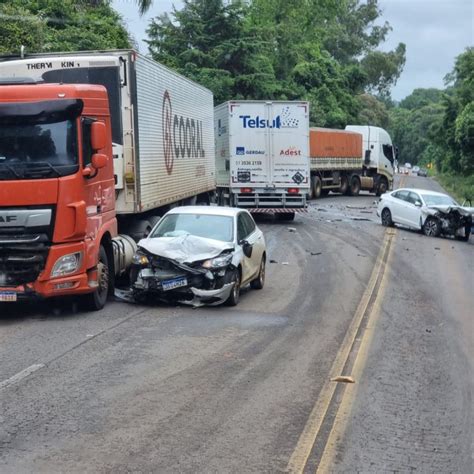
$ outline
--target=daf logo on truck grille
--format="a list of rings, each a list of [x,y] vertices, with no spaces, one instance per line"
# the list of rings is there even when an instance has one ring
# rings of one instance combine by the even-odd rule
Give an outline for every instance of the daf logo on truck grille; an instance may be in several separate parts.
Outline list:
[[[4,216],[0,215],[0,223],[9,223],[17,221],[17,216],[12,215],[8,215]]]
[[[168,174],[172,173],[175,159],[205,157],[205,152],[203,146],[203,126],[202,121],[195,119],[178,115],[173,113],[171,100],[169,92],[166,90],[163,97],[162,120],[163,146],[165,165]]]

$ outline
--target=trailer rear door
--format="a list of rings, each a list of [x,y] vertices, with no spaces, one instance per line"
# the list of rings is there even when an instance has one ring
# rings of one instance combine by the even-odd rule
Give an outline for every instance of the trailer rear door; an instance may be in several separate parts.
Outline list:
[[[230,141],[231,187],[235,188],[250,187],[254,188],[259,187],[270,189],[294,187],[309,188],[309,115],[308,104],[304,102],[249,102],[230,102],[229,108],[230,116]]]

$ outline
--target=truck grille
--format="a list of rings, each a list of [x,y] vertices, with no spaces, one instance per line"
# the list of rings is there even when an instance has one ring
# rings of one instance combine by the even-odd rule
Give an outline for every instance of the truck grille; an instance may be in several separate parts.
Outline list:
[[[48,254],[49,247],[44,244],[40,243],[36,245],[0,245],[0,286],[7,287],[14,287],[32,282],[36,280],[45,267]]]

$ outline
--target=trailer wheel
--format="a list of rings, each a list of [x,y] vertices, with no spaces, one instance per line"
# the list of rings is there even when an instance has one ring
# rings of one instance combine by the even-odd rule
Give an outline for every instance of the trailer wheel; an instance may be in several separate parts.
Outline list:
[[[350,194],[351,196],[355,196],[359,195],[360,191],[361,185],[359,178],[357,176],[353,176],[351,180],[350,187]]]
[[[82,302],[85,309],[91,311],[99,311],[104,307],[108,297],[110,281],[109,268],[109,264],[107,254],[105,248],[101,244],[99,252],[99,258],[97,268],[97,279],[98,287],[94,292],[83,296]]]
[[[314,199],[318,199],[321,195],[322,189],[322,184],[321,179],[317,176],[313,176],[312,179],[312,194]]]
[[[338,191],[342,194],[347,194],[349,188],[349,184],[347,176],[346,177],[345,175],[341,177],[341,183]]]
[[[295,212],[287,212],[285,213],[280,213],[276,214],[277,221],[278,220],[289,221],[293,221],[295,218]]]

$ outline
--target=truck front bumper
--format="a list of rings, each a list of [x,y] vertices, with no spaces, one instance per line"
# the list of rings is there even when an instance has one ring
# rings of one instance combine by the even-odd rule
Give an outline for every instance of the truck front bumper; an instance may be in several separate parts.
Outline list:
[[[95,270],[86,271],[85,266],[85,247],[83,242],[77,243],[58,245],[53,245],[49,250],[45,266],[34,281],[13,285],[5,286],[4,282],[0,282],[0,302],[12,302],[27,299],[41,299],[59,296],[82,294],[91,293],[97,286],[97,275]],[[62,257],[76,252],[81,252],[82,256],[80,267],[73,274],[51,278],[52,270],[56,262]]]

